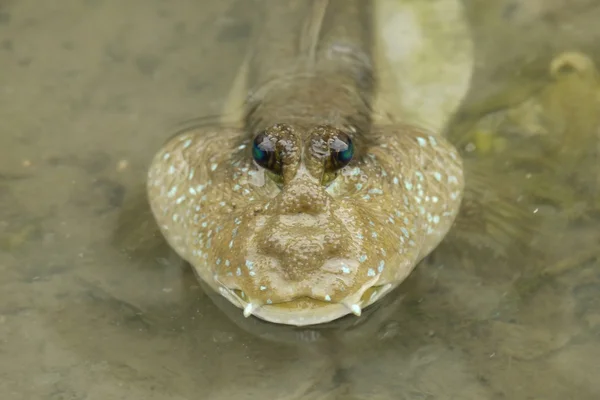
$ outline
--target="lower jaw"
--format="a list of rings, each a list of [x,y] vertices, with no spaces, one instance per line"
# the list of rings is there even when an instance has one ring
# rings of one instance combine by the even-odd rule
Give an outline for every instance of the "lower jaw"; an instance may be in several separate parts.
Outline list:
[[[345,316],[352,313],[350,309],[344,305],[339,304],[329,304],[316,308],[300,308],[282,307],[278,305],[266,305],[254,310],[253,315],[263,320],[273,323],[298,326],[303,326],[327,323]]]
[[[304,326],[321,324],[331,322],[350,314],[357,314],[357,310],[346,304],[338,303],[332,303],[306,298],[303,298],[288,302],[270,305],[264,305],[251,310],[251,314],[258,318],[272,323],[299,326]],[[359,303],[358,315],[360,315],[360,309],[367,307],[383,297],[393,289],[391,284],[386,284],[368,289],[362,297]],[[240,304],[239,307],[245,308],[248,304]]]

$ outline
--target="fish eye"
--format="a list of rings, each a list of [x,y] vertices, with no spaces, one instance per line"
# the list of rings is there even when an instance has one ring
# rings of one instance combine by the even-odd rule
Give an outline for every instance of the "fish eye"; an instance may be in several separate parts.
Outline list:
[[[263,132],[258,134],[254,139],[252,149],[252,156],[258,165],[272,172],[279,174],[281,171],[281,164],[274,141],[268,135]]]
[[[338,133],[329,144],[331,152],[330,159],[330,166],[332,170],[337,170],[342,168],[349,164],[352,159],[354,155],[354,145],[351,139],[347,134],[343,133]]]

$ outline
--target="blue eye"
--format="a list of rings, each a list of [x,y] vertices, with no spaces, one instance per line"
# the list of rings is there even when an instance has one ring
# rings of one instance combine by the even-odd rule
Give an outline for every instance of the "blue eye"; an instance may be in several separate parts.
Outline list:
[[[281,169],[281,164],[278,159],[275,145],[269,136],[263,133],[259,133],[254,139],[252,149],[252,155],[257,164],[262,167],[276,173],[279,173]]]
[[[255,142],[253,144],[252,155],[255,160],[259,165],[265,163],[268,158],[268,152],[265,150],[261,149],[260,145]]]
[[[330,146],[331,150],[331,161],[333,169],[340,169],[349,164],[352,159],[354,155],[354,145],[350,137],[344,134],[338,135]]]

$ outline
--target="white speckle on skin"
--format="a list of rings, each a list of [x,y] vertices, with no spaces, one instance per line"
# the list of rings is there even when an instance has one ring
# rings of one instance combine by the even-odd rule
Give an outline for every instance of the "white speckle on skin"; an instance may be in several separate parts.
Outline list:
[[[396,186],[399,182],[399,181],[397,177],[395,177],[393,178],[393,182]]]
[[[324,301],[329,301],[327,302],[331,301],[331,297],[329,295],[325,295],[324,299],[326,300]]]
[[[341,267],[343,273],[345,274],[349,274],[351,271],[349,267],[345,265],[342,265],[342,269]]]
[[[371,277],[375,276],[375,272],[371,267],[368,271],[368,276]]]
[[[360,256],[359,261],[362,263],[366,261],[367,260],[367,256],[368,255],[364,254]]]
[[[434,174],[433,174],[435,179],[439,182],[441,181],[441,177],[442,178],[440,173],[438,172],[434,172]]]
[[[177,191],[177,186],[173,186],[167,194],[167,197],[171,198],[174,197]]]
[[[215,171],[216,170],[218,165],[215,163],[211,164],[211,168],[210,166],[211,171]]]
[[[192,141],[193,140],[189,139],[185,141],[183,145],[184,150],[185,149],[189,147],[191,145]]]
[[[407,180],[405,180],[404,183],[405,188],[410,191],[411,189],[412,191],[413,186],[411,182]]]
[[[170,167],[169,165],[168,173],[172,175],[172,174],[176,173],[174,172],[176,171],[174,166],[172,164]]]
[[[417,137],[417,140],[419,144],[421,147],[425,147],[427,143],[425,139],[421,137]]]
[[[170,157],[170,153],[165,153],[163,156],[163,160],[165,160],[165,161],[169,159]]]
[[[381,273],[382,273],[384,269],[385,263],[382,259],[379,263],[378,268],[378,272]]]
[[[178,205],[182,203],[186,198],[186,197],[187,196],[184,195],[180,196],[180,197],[176,199],[176,204],[178,204]]]

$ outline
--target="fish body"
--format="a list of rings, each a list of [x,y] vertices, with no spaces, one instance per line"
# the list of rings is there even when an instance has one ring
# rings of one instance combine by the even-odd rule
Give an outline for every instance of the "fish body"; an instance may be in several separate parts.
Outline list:
[[[243,128],[203,127],[186,131],[170,139],[157,153],[149,169],[147,185],[150,206],[162,233],[172,248],[193,267],[199,278],[243,310],[244,316],[254,316],[275,323],[302,326],[329,322],[351,313],[356,315],[400,284],[418,263],[440,243],[453,223],[460,206],[464,186],[462,162],[455,148],[440,135],[406,124],[373,124],[371,107],[376,68],[370,52],[372,37],[370,1],[292,1],[264,0],[261,26],[248,67],[246,111]]]

